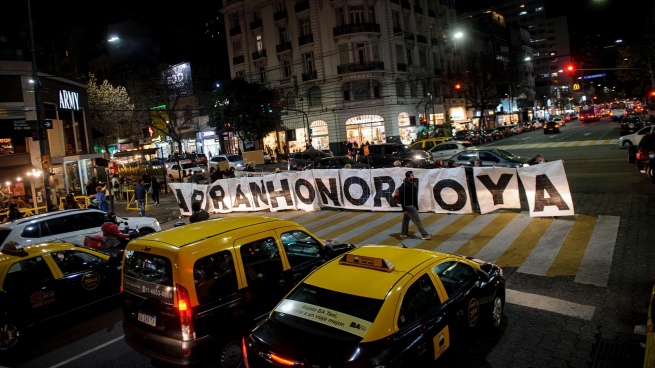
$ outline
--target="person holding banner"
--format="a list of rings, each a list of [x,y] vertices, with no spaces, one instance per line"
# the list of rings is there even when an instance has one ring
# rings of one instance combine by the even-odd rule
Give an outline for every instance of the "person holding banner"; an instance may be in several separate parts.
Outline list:
[[[431,235],[424,229],[419,215],[418,200],[418,190],[414,183],[414,175],[413,171],[408,171],[405,173],[405,177],[399,189],[399,194],[403,215],[401,226],[400,238],[404,238],[408,237],[408,228],[410,220],[416,225],[422,236],[423,241],[431,239]]]

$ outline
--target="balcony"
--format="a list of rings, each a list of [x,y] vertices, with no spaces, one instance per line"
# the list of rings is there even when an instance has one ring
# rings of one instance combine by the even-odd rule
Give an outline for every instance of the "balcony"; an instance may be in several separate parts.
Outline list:
[[[233,57],[232,61],[233,65],[236,65],[244,63],[244,56],[242,55],[238,56]]]
[[[397,71],[407,72],[407,64],[405,63],[397,63]]]
[[[286,9],[284,10],[279,11],[275,13],[274,14],[274,21],[276,22],[285,19],[289,18],[288,17]]]
[[[241,34],[241,29],[238,25],[237,27],[230,29],[230,36],[233,36]]]
[[[405,40],[414,41],[415,41],[414,34],[410,32],[405,32],[404,35]]]
[[[306,44],[313,43],[313,34],[307,34],[299,37],[298,40],[299,46],[302,46]]]
[[[368,71],[380,70],[384,70],[384,62],[378,61],[371,61],[373,62],[359,63],[355,63],[339,65],[337,67],[338,74],[342,74],[359,72]]]
[[[301,12],[310,8],[309,0],[305,0],[307,1],[302,1],[295,4],[294,7],[294,11],[297,13]]]
[[[380,25],[376,23],[356,23],[354,24],[347,24],[339,26],[333,28],[333,36],[338,37],[344,35],[356,33],[380,33]]]
[[[401,0],[401,8],[410,10],[411,9],[411,5],[410,5],[409,1],[403,0]]]
[[[263,26],[263,22],[261,18],[250,23],[250,30],[254,30],[262,27]]]
[[[317,71],[313,71],[306,73],[302,73],[302,81],[306,81],[313,80],[317,79]]]
[[[426,36],[422,35],[416,35],[416,41],[420,43],[427,44],[427,40]]]
[[[291,50],[292,46],[291,42],[286,42],[276,45],[276,53],[280,53],[286,51]]]
[[[262,50],[258,52],[256,51],[252,53],[252,59],[255,60],[266,57],[266,49],[262,49]]]

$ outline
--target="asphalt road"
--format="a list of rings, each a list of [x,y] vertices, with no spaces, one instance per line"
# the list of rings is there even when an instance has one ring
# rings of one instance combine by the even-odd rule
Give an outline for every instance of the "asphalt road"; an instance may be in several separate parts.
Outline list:
[[[554,257],[553,265],[564,264],[578,257],[580,252],[606,260],[609,252],[609,264],[599,261],[594,269],[607,274],[606,285],[601,286],[580,282],[580,270],[585,264],[572,265],[573,271],[568,274],[555,267],[541,275],[520,270],[526,261],[504,268],[508,291],[508,301],[501,331],[496,336],[472,336],[470,345],[456,349],[447,366],[470,367],[598,367],[642,367],[644,351],[639,344],[645,341],[645,336],[633,333],[635,326],[646,323],[648,296],[655,274],[651,260],[655,255],[652,241],[655,231],[655,187],[644,175],[627,163],[627,150],[617,148],[618,125],[605,118],[600,122],[582,124],[576,121],[567,124],[560,134],[545,135],[541,132],[530,132],[489,144],[529,158],[540,152],[549,160],[563,159],[577,217],[573,219],[543,219],[553,226],[569,227],[566,232],[553,230],[542,235],[541,241],[548,244],[562,242],[562,248]],[[151,367],[149,360],[129,348],[122,339],[121,310],[108,304],[86,314],[52,324],[38,333],[24,355],[12,361],[3,361],[2,365],[14,367]],[[270,215],[292,218],[319,236],[341,235],[366,240],[382,236],[392,242],[397,229],[380,219],[388,214],[356,213],[349,211],[320,211],[312,214],[288,212]],[[148,210],[148,215],[160,218],[164,228],[171,227],[179,215],[171,193],[162,195],[162,205]],[[435,231],[455,231],[435,214],[424,214]],[[355,228],[365,219],[374,227],[377,220],[389,227],[381,236],[378,229]],[[486,215],[468,218],[463,215],[460,220],[472,224],[483,221]],[[591,222],[598,235],[582,236]],[[472,240],[483,236],[483,230],[477,229],[470,236]],[[615,227],[614,235],[602,237],[603,231]],[[134,215],[134,210],[116,210]],[[417,246],[426,247],[418,239]],[[604,243],[608,248],[596,248]],[[461,230],[455,235],[463,236]]]

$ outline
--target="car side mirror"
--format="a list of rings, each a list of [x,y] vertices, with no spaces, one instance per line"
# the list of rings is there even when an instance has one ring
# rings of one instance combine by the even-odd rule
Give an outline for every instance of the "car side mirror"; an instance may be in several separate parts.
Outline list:
[[[332,258],[347,252],[357,247],[354,244],[350,243],[331,243],[326,245],[327,253],[330,258]]]

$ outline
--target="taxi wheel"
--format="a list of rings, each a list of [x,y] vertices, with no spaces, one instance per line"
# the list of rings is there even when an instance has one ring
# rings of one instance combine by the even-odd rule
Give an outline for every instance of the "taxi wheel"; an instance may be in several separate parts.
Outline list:
[[[503,315],[504,303],[504,299],[502,295],[496,294],[493,299],[493,302],[491,306],[491,313],[490,317],[489,326],[495,329],[499,329]]]
[[[12,324],[8,322],[0,322],[0,352],[4,351],[5,352],[10,350],[16,346],[20,340],[21,332],[18,326]]]
[[[220,357],[219,368],[239,368],[243,366],[243,359],[240,341],[238,340],[232,340],[227,343],[223,348]]]

